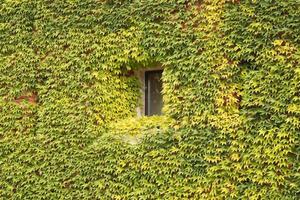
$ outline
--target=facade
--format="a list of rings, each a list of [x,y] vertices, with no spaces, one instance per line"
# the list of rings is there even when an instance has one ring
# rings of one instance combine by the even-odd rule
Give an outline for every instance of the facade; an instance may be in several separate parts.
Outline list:
[[[300,6],[297,0],[244,0],[205,0],[201,1],[159,0],[102,0],[67,0],[20,0],[16,1],[4,0],[0,2],[0,199],[209,199],[299,199],[300,184],[299,179],[300,159],[300,64]]]

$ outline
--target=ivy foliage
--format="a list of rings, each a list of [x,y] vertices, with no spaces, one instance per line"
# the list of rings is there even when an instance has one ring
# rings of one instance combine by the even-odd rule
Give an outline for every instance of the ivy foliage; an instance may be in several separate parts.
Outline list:
[[[106,0],[65,1],[53,0],[1,0],[0,5],[0,191],[1,199],[278,199],[300,199],[300,2],[296,0],[190,0]],[[132,70],[146,67],[154,63],[159,63],[164,66],[163,81],[164,110],[165,116],[161,117],[134,119],[136,107],[140,104],[140,87],[138,79],[132,75]]]

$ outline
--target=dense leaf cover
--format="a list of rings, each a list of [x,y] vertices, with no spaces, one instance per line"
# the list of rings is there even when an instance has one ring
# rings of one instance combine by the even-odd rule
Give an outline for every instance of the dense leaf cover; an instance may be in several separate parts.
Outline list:
[[[144,0],[1,0],[0,5],[0,199],[7,199],[273,199],[300,199],[300,2],[296,0]],[[169,119],[151,118],[134,119],[135,109],[139,103],[139,81],[131,74],[132,70],[149,66],[155,62],[164,66],[164,114]],[[136,137],[132,141],[127,135]]]

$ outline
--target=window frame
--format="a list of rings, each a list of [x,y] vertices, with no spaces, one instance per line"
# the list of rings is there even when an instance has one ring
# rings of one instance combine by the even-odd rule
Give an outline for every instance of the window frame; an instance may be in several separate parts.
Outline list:
[[[163,73],[163,69],[157,69],[153,70],[148,70],[144,72],[144,84],[145,88],[144,93],[144,112],[145,116],[150,116],[152,115],[149,115],[150,101],[150,96],[149,83],[150,85],[149,77],[152,73],[153,74],[160,72],[162,75]]]

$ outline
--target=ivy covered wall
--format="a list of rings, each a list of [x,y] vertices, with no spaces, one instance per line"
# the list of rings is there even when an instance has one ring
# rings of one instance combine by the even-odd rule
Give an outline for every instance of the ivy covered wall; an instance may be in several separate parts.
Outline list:
[[[296,0],[190,0],[117,0],[113,1],[77,0],[62,1],[58,0],[1,0],[0,8],[0,199],[7,199],[281,199],[300,199],[300,2]],[[165,116],[136,119],[136,108],[140,102],[139,83],[136,77],[132,76],[131,70],[147,67],[159,62],[165,69],[163,75],[164,110]]]

